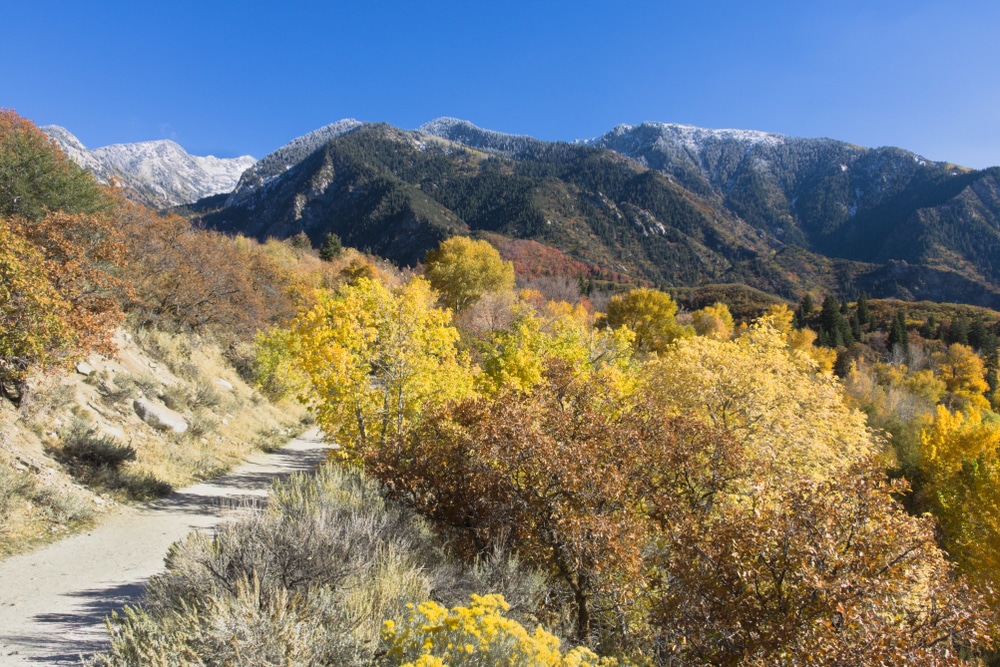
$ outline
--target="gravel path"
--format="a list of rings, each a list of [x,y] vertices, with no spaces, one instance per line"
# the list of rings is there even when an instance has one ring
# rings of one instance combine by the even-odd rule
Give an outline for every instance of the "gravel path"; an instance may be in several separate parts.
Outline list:
[[[310,431],[272,454],[258,454],[227,475],[179,491],[163,499],[141,507],[129,507],[109,517],[91,531],[72,536],[32,552],[0,561],[0,667],[23,665],[79,665],[81,655],[88,655],[108,646],[104,619],[112,611],[140,599],[146,579],[163,570],[163,559],[169,546],[194,529],[208,530],[218,523],[226,507],[266,496],[272,479],[298,471],[311,470],[324,459],[327,449],[316,431]]]

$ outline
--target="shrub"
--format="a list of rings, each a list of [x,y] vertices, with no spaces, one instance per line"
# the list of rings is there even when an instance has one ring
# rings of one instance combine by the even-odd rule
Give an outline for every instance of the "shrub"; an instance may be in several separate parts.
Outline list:
[[[463,571],[447,558],[429,530],[412,514],[386,502],[375,483],[354,471],[326,466],[313,475],[296,475],[275,484],[268,507],[244,507],[212,537],[196,532],[169,549],[165,573],[151,579],[142,608],[128,608],[112,621],[111,651],[95,657],[91,664],[107,667],[130,665],[372,665],[384,618],[401,618],[407,602],[432,598],[455,604],[488,580],[509,584],[498,590],[512,599],[516,610],[532,609],[540,593],[540,580],[499,555]]]
[[[540,627],[531,634],[519,623],[502,615],[510,608],[501,595],[472,595],[470,606],[456,606],[450,610],[432,601],[407,606],[410,612],[404,622],[398,624],[391,620],[384,622],[382,637],[387,646],[381,662],[384,666],[461,667],[504,665],[510,667],[537,667],[586,666],[615,663],[600,658],[590,650],[582,647],[574,648],[564,656],[559,650],[560,640]]]
[[[105,466],[113,468],[120,466],[123,462],[135,460],[136,456],[135,449],[129,445],[122,445],[113,437],[99,433],[80,419],[76,419],[62,436],[62,451],[66,456],[91,466]]]

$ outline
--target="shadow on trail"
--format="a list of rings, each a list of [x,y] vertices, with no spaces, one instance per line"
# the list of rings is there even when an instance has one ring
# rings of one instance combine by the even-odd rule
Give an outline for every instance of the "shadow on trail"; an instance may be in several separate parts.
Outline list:
[[[109,639],[104,627],[105,619],[126,605],[139,603],[144,592],[144,583],[127,583],[98,588],[65,593],[67,612],[38,614],[31,617],[39,631],[32,635],[4,636],[5,642],[15,644],[21,648],[18,652],[27,662],[51,665],[80,665],[81,656],[88,656],[109,647]]]
[[[69,583],[70,590],[63,590],[48,602],[46,611],[29,616],[30,624],[19,624],[16,630],[7,623],[0,622],[0,664],[80,665],[80,658],[107,649],[110,644],[104,621],[113,612],[142,601],[147,574],[130,579],[95,583]],[[294,473],[311,471],[327,459],[328,449],[319,437],[311,435],[294,440],[285,448],[257,457],[233,472],[175,492],[145,506],[136,516],[136,530],[177,530],[177,539],[183,539],[184,525],[190,530],[210,530],[227,513],[263,506],[272,481]],[[121,554],[111,548],[95,558],[117,560]],[[71,563],[63,563],[58,573],[50,575],[50,580],[72,569]]]
[[[226,474],[186,489],[175,492],[150,504],[147,510],[153,512],[165,511],[173,513],[179,512],[201,515],[208,513],[218,515],[225,510],[263,503],[274,480],[283,478],[297,472],[308,472],[313,470],[327,459],[327,448],[306,448],[292,447],[267,453],[267,469],[258,466]],[[318,439],[299,439],[313,445],[323,443]]]

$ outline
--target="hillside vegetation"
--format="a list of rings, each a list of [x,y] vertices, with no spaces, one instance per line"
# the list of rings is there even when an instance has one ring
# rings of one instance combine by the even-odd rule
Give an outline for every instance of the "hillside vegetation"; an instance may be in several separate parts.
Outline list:
[[[302,427],[305,411],[292,400],[272,406],[267,388],[258,386],[253,341],[259,331],[285,322],[314,302],[313,289],[336,285],[345,266],[368,267],[368,262],[352,251],[325,263],[302,241],[264,244],[196,229],[177,216],[162,216],[123,199],[115,188],[102,186],[71,162],[30,122],[8,111],[0,113],[0,450],[0,555],[79,527],[118,502],[148,499],[224,471],[255,449],[275,447]],[[169,426],[139,414],[172,414]]]
[[[815,290],[853,300],[864,290],[872,297],[955,302],[1000,308],[1000,278],[993,261],[999,247],[997,170],[974,171],[926,160],[899,148],[866,149],[841,142],[657,124],[618,128],[588,145],[552,143],[486,131],[454,119],[439,119],[416,131],[402,131],[383,124],[339,123],[301,138],[269,156],[248,173],[235,195],[202,201],[189,211],[206,226],[262,239],[306,233],[317,246],[330,231],[349,243],[412,267],[443,239],[456,234],[490,238],[517,266],[624,284],[682,287],[738,282],[790,300]]]
[[[283,655],[289,664],[381,664],[650,664],[786,665],[981,664],[988,660],[996,627],[995,569],[987,551],[1000,535],[991,508],[1000,450],[985,357],[995,358],[996,338],[986,312],[923,305],[924,322],[908,318],[898,303],[874,302],[772,305],[749,321],[738,321],[721,302],[683,313],[668,294],[644,287],[611,296],[600,314],[579,293],[571,302],[548,300],[535,290],[514,288],[498,267],[499,255],[481,243],[453,237],[427,257],[426,276],[353,275],[290,323],[259,338],[276,376],[295,378],[294,392],[306,395],[324,433],[341,447],[324,476],[363,475],[366,501],[304,481],[276,488],[276,508],[240,521],[213,541],[177,547],[164,588],[115,624],[115,648],[97,664],[158,664],[142,652],[169,640],[178,664],[250,664]],[[411,587],[410,575],[356,562],[328,520],[325,498],[402,513],[393,535],[432,529],[438,564],[469,572],[506,565],[468,589],[465,577]],[[374,588],[384,592],[365,621],[351,620],[345,598]],[[953,318],[931,331],[931,316]],[[425,549],[409,536],[411,558]],[[292,559],[283,541],[303,545]]]
[[[741,224],[718,229],[705,203],[665,177],[598,148],[543,145],[543,154],[521,162],[374,125],[340,134],[278,178],[251,189],[247,221],[267,208],[255,193],[280,193],[298,213],[281,218],[287,241],[224,236],[128,203],[72,166],[30,123],[7,111],[0,118],[0,271],[0,364],[4,419],[34,426],[36,448],[105,500],[143,498],[224,468],[251,446],[267,446],[301,421],[288,400],[299,398],[337,449],[325,469],[275,485],[269,506],[248,509],[213,536],[196,535],[173,547],[144,604],[115,617],[110,651],[92,658],[97,665],[728,665],[988,665],[998,632],[1000,447],[997,314],[969,306],[838,298],[833,289],[806,291],[795,309],[758,291],[706,278],[756,260],[742,251],[768,240]],[[4,429],[2,529],[23,542],[87,520],[86,502],[52,487],[51,465],[14,458]],[[681,274],[704,272],[697,288],[670,294],[601,266],[631,254],[633,264]],[[651,212],[687,225],[669,244],[638,245],[629,196]],[[577,241],[599,254],[571,261],[509,236],[520,227]],[[420,271],[400,271],[341,246],[369,239],[424,261]],[[172,408],[183,427],[158,436],[138,408],[143,401]],[[521,277],[489,242],[465,237],[470,222],[535,271]],[[306,225],[312,205],[333,206],[336,227]],[[597,266],[568,280],[539,266]],[[785,254],[813,270],[806,250]],[[311,179],[311,199],[299,197],[302,176]],[[561,225],[540,216],[567,208]]]

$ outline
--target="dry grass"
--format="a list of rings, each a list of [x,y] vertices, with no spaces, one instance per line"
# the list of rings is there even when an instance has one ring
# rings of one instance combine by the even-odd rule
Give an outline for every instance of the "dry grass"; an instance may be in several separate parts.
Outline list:
[[[26,545],[49,541],[77,529],[90,525],[94,516],[93,504],[86,496],[73,489],[59,488],[42,480],[31,469],[22,469],[0,459],[0,557],[20,551]]]
[[[32,391],[19,410],[0,404],[0,557],[84,526],[104,506],[155,498],[175,489],[224,473],[255,451],[276,449],[305,428],[309,417],[302,406],[289,402],[274,406],[241,380],[217,343],[195,336],[142,331],[128,340],[122,334],[119,359],[90,359],[97,372],[87,377],[79,374],[35,378]],[[158,432],[138,419],[132,405],[137,397],[160,401],[181,413],[190,425],[185,434]]]

